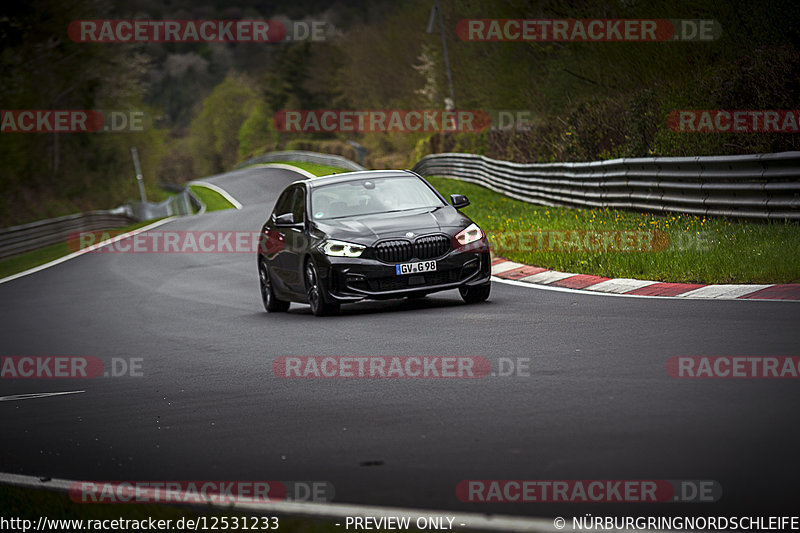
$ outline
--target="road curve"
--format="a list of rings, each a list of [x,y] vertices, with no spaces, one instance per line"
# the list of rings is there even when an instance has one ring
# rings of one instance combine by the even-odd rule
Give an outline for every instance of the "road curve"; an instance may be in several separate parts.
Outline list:
[[[112,358],[142,358],[143,377],[80,379],[0,379],[0,395],[85,390],[76,394],[0,403],[3,436],[0,472],[92,480],[327,480],[336,487],[336,501],[397,506],[543,516],[589,513],[727,514],[793,510],[798,498],[800,431],[796,414],[800,391],[798,380],[677,380],[666,374],[667,359],[682,355],[798,356],[800,304],[775,302],[649,300],[542,291],[495,283],[489,303],[468,306],[452,291],[421,299],[344,306],[340,317],[314,318],[306,305],[294,305],[288,314],[265,314],[260,302],[254,256],[247,254],[86,254],[52,268],[0,285],[0,355],[90,355],[110,364]],[[630,504],[464,503],[456,498],[456,484],[467,479],[634,479],[717,480],[724,491],[719,502],[702,504]],[[530,376],[427,380],[293,380],[276,378],[271,367],[274,358],[294,355],[384,355],[483,356],[496,365],[499,358],[530,358]],[[176,219],[160,230],[257,230],[271,209],[279,190],[299,176],[285,169],[254,168],[206,178],[239,199],[244,208]]]

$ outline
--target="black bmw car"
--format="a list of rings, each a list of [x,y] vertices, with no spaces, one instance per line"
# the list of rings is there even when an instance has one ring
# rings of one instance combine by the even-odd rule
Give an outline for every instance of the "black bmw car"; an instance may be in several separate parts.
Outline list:
[[[410,171],[360,171],[295,181],[282,192],[271,215],[261,229],[258,257],[258,266],[263,303],[268,312],[287,311],[291,302],[308,303],[316,316],[337,313],[341,304],[365,300],[423,296],[438,291],[457,289],[467,303],[486,301],[490,293],[491,259],[485,232],[458,210],[470,204],[464,195],[452,195],[449,203],[422,177]]]

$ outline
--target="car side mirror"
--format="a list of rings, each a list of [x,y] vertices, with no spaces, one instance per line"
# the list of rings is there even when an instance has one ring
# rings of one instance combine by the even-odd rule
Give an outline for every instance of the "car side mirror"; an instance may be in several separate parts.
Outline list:
[[[456,209],[460,209],[466,207],[470,205],[470,201],[468,199],[465,195],[456,194],[452,194],[450,197],[451,203]]]
[[[285,214],[278,215],[275,219],[275,224],[278,226],[293,226],[295,225],[293,213],[283,213]]]

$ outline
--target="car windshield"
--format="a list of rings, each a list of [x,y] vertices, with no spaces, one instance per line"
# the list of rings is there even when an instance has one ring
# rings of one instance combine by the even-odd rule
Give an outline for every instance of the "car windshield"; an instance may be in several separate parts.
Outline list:
[[[311,205],[313,218],[321,220],[427,208],[438,207],[445,205],[439,197],[419,178],[412,176],[402,176],[398,177],[387,177],[367,178],[313,188]]]

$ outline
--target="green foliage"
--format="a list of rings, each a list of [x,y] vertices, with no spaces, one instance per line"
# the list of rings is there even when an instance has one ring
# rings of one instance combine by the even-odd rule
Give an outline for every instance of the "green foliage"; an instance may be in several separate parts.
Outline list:
[[[298,44],[286,48],[280,53],[274,69],[267,74],[267,80],[264,86],[264,96],[265,102],[270,109],[278,110],[293,109],[310,109],[313,105],[313,98],[305,85],[309,75],[307,67],[311,56],[311,47],[307,44]]]
[[[256,152],[265,152],[277,145],[279,138],[278,132],[274,129],[273,122],[273,114],[267,103],[262,101],[256,105],[251,113],[242,125],[238,132],[239,146],[239,155],[242,160],[252,156]]]
[[[432,0],[360,0],[344,3],[275,1],[274,10],[296,19],[324,18],[338,25],[328,42],[287,42],[266,46],[249,43],[150,43],[146,46],[75,43],[64,36],[65,21],[84,19],[173,18],[268,18],[255,3],[237,7],[224,5],[165,4],[152,0],[47,2],[11,3],[0,22],[3,109],[110,109],[147,110],[154,120],[145,132],[120,134],[1,134],[0,139],[0,185],[5,193],[0,200],[0,226],[89,209],[111,207],[138,196],[129,149],[138,146],[149,188],[159,181],[179,182],[229,169],[246,157],[272,149],[322,149],[353,157],[343,141],[354,140],[368,148],[367,164],[378,168],[410,166],[426,153],[456,150],[523,162],[578,161],[624,157],[758,153],[800,149],[800,134],[718,134],[674,133],[667,128],[666,116],[677,109],[796,109],[800,107],[800,27],[794,0],[774,0],[770,2],[670,0],[630,1],[585,0],[579,3],[442,0],[442,10],[458,109],[531,111],[534,121],[529,130],[493,130],[476,133],[362,133],[284,134],[273,130],[272,114],[286,109],[441,109],[449,93],[440,33],[425,33]],[[484,18],[624,18],[715,19],[723,29],[720,39],[711,42],[614,43],[464,42],[454,32],[459,19]]]
[[[211,94],[203,101],[200,112],[192,121],[190,128],[190,148],[193,156],[195,171],[202,175],[219,173],[233,166],[237,162],[239,154],[239,129],[257,105],[257,94],[248,80],[240,76],[230,76],[213,90]]]
[[[717,109],[740,110],[763,109],[797,109],[800,101],[800,56],[794,48],[785,45],[777,47],[765,47],[754,50],[732,62],[718,65],[702,75],[678,88],[673,88],[661,96],[660,125],[652,139],[652,152],[658,155],[676,155],[763,153],[796,150],[800,149],[800,140],[795,133],[695,133],[670,131],[666,126],[666,117],[670,111],[680,109]]]
[[[143,103],[144,85],[142,79],[149,61],[135,49],[111,46],[96,46],[73,42],[64,35],[68,21],[86,18],[107,18],[99,3],[88,0],[67,3],[39,1],[9,5],[0,24],[3,41],[0,59],[3,75],[0,79],[0,93],[4,109],[60,109],[143,112],[152,117],[154,110]],[[51,133],[2,133],[0,139],[0,186],[4,193],[0,201],[0,225],[4,226],[101,207],[112,207],[138,195],[130,152],[131,146],[137,146],[141,157],[143,173],[149,185],[155,185],[155,169],[161,156],[165,132],[149,122],[141,132]]]
[[[161,182],[181,184],[191,180],[197,176],[191,151],[191,139],[187,137],[185,138],[171,138],[165,141],[164,148],[164,154],[159,163],[157,170],[158,181]]]
[[[523,162],[574,161],[659,155],[717,155],[798,150],[800,136],[789,134],[678,134],[668,130],[665,117],[674,109],[795,109],[800,107],[798,48],[800,33],[796,5],[790,0],[755,5],[738,0],[699,4],[690,0],[612,3],[590,0],[577,4],[492,2],[490,6],[478,0],[456,0],[442,4],[458,108],[465,109],[515,109],[532,111],[535,125],[530,131],[496,130],[478,133],[429,135],[425,146],[412,145],[413,154],[458,150]],[[447,86],[439,36],[424,33],[431,3],[419,0],[388,10],[385,17],[353,30],[338,45],[349,59],[342,68],[344,93],[355,108],[415,107],[429,102],[423,96],[442,93]],[[463,18],[486,18],[490,12],[492,18],[624,18],[715,19],[723,29],[719,40],[708,42],[612,43],[568,43],[462,42],[455,32],[456,23]],[[376,134],[365,134],[363,144]]]

